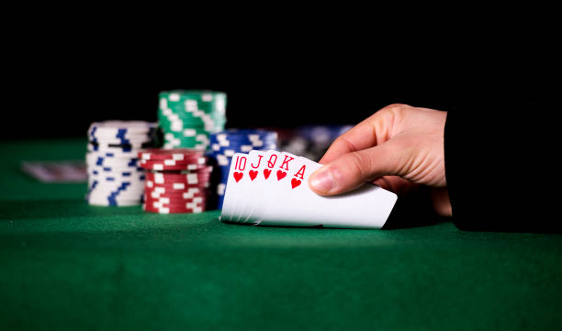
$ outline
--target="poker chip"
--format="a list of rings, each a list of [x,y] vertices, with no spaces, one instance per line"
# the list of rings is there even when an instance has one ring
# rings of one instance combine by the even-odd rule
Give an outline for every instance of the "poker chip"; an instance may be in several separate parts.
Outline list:
[[[100,122],[95,122],[91,124],[88,130],[88,136],[91,142],[99,138],[104,138],[104,141],[107,141],[107,138],[111,138],[126,139],[137,136],[148,136],[157,129],[157,124],[143,121],[131,121],[110,120],[106,121]]]
[[[204,207],[200,205],[191,205],[183,207],[156,207],[144,204],[143,205],[143,209],[148,212],[163,214],[189,213],[200,213],[205,211],[205,207]]]
[[[140,161],[139,165],[144,168],[159,171],[203,171],[207,166],[208,162],[207,158],[202,151],[190,149],[154,149],[144,150],[138,154]]]
[[[162,91],[159,95],[159,100],[158,115],[159,125],[162,129],[164,141],[163,147],[167,149],[171,149],[179,147],[197,149],[204,151],[207,149],[210,143],[209,136],[211,133],[223,130],[226,122],[226,94],[221,92],[198,90],[174,90],[172,91]]]
[[[182,190],[168,189],[164,187],[154,187],[147,191],[146,190],[145,198],[169,198],[176,197],[186,199],[197,197],[209,197],[209,192],[207,188],[195,187],[190,187],[186,189]]]
[[[229,129],[223,131],[211,134],[209,139],[210,143],[210,150],[209,154],[212,165],[216,168],[213,179],[213,185],[216,196],[216,202],[214,202],[215,207],[221,210],[232,157],[237,152],[247,153],[253,150],[276,150],[278,147],[278,137],[276,131],[257,129]]]
[[[209,158],[200,150],[184,148],[175,148],[173,149],[148,149],[139,151],[138,155],[140,167],[147,170],[144,191],[144,202],[143,207],[145,211],[156,213],[195,213],[205,211],[209,194],[208,188],[211,184],[213,167],[208,165]]]
[[[144,204],[149,206],[156,207],[179,207],[200,206],[204,206],[206,199],[205,197],[196,197],[185,199],[174,197],[161,197],[157,198],[145,197]]]
[[[146,178],[151,181],[158,185],[161,184],[170,184],[177,183],[196,184],[209,182],[211,178],[211,171],[206,171],[204,172],[192,172],[181,174],[183,173],[176,173],[178,174],[170,173],[165,174],[157,172],[148,172]]]
[[[88,178],[88,191],[86,195],[86,199],[90,205],[107,206],[130,206],[142,204],[146,177],[145,170],[139,166],[138,151],[143,148],[152,146],[155,142],[156,124],[142,121],[116,121],[93,122],[88,129],[88,141],[86,159]]]
[[[196,184],[179,183],[165,184],[156,184],[152,181],[148,180],[147,179],[145,189],[150,191],[156,188],[161,188],[165,190],[169,193],[181,193],[191,188],[210,188],[212,182],[203,182]]]
[[[352,128],[352,125],[309,125],[291,129],[277,129],[279,136],[279,145],[281,150],[313,160],[319,160],[325,153],[333,141],[348,130]]]
[[[137,206],[141,203],[139,203],[139,199],[121,200],[112,200],[111,198],[103,199],[99,199],[93,198],[88,200],[88,201],[90,205],[103,206]]]
[[[140,161],[139,166],[146,169],[150,169],[158,171],[195,171],[207,167],[207,162],[206,158],[202,158],[204,159],[191,163],[179,163],[175,161],[163,161],[159,162],[153,161]]]
[[[204,153],[200,151],[196,150],[192,150],[189,154],[186,154],[186,149],[145,149],[139,155],[140,160],[188,160],[196,158],[205,157]]]
[[[112,149],[119,149],[123,151],[131,150],[136,149],[136,150],[150,146],[151,140],[149,137],[145,142],[132,142],[128,141],[128,143],[113,143],[101,141],[95,141],[97,142],[89,141],[94,151],[100,151]]]

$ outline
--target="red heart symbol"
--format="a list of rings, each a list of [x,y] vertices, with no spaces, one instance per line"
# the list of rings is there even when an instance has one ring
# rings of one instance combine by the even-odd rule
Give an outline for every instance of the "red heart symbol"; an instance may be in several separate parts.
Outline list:
[[[249,175],[252,181],[255,179],[258,173],[258,172],[254,170],[250,170],[249,173]]]
[[[301,181],[295,178],[294,177],[291,181],[291,183],[292,189],[293,189],[301,184]]]
[[[264,178],[267,179],[268,179],[269,175],[270,177],[271,171],[272,170],[264,169],[263,174],[264,172]]]
[[[280,170],[278,170],[277,173],[277,179],[280,180],[285,177],[287,173]]]
[[[238,181],[239,183],[239,180],[243,177],[243,173],[239,172],[234,172],[233,175],[237,183]]]

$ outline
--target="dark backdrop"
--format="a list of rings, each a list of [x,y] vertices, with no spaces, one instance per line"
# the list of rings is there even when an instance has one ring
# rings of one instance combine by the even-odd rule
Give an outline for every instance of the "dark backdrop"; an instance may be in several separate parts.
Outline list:
[[[539,84],[554,86],[560,76],[553,71],[559,62],[547,28],[536,33],[517,18],[516,23],[497,30],[473,29],[474,17],[465,27],[459,15],[440,15],[452,22],[432,24],[429,17],[420,14],[417,24],[402,26],[401,15],[394,25],[383,24],[377,27],[378,18],[356,19],[351,25],[333,21],[332,17],[324,17],[330,24],[312,24],[306,16],[307,29],[296,28],[299,22],[283,17],[283,24],[273,24],[274,28],[248,22],[219,27],[209,23],[188,29],[185,21],[139,25],[129,24],[118,14],[114,20],[107,15],[95,16],[93,23],[84,15],[70,16],[71,24],[44,14],[48,22],[26,29],[10,29],[3,40],[2,85],[1,107],[3,118],[0,138],[57,137],[83,136],[91,122],[109,119],[156,119],[158,91],[179,88],[215,89],[228,93],[227,127],[290,126],[313,123],[357,123],[386,104],[398,102],[447,110],[463,104],[464,111],[478,112],[487,101],[522,98]],[[458,23],[466,29],[456,29],[447,23]],[[262,23],[275,19],[265,16]],[[493,24],[497,23],[495,15],[491,15]]]
[[[305,124],[355,124],[387,104],[402,103],[439,109],[450,110],[468,101],[477,105],[497,94],[498,90],[507,91],[506,84],[519,74],[521,69],[513,67],[499,55],[463,53],[461,59],[454,54],[441,51],[373,48],[336,50],[329,48],[316,49],[284,48],[271,45],[267,48],[207,50],[201,48],[163,49],[146,44],[141,48],[95,44],[49,44],[42,47],[37,45],[15,55],[13,61],[6,62],[6,83],[2,100],[5,121],[0,139],[85,136],[90,122],[112,119],[137,119],[156,121],[158,91],[178,88],[219,90],[228,93],[227,127],[293,127]]]
[[[460,89],[451,81],[463,77],[462,68],[457,65],[451,70],[446,62],[419,60],[415,58],[384,56],[364,52],[350,53],[342,56],[321,52],[302,54],[296,49],[290,52],[273,50],[253,54],[206,53],[202,50],[183,50],[168,59],[165,53],[154,56],[137,49],[131,50],[118,49],[112,54],[110,48],[104,48],[103,52],[92,49],[74,50],[68,47],[58,50],[34,50],[9,63],[9,76],[2,100],[6,123],[1,133],[1,138],[28,138],[84,136],[90,122],[111,119],[139,119],[155,121],[159,91],[178,88],[219,90],[228,93],[227,127],[292,127],[305,124],[356,123],[389,103],[400,102],[420,106],[448,109],[458,100],[451,95]]]

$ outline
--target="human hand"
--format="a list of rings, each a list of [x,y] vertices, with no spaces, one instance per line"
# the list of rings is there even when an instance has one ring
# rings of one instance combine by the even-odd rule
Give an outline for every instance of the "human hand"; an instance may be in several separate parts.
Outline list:
[[[402,194],[419,185],[432,186],[432,197],[435,210],[442,215],[452,215],[451,206],[447,195],[444,159],[444,130],[447,113],[431,109],[414,107],[402,104],[394,104],[383,108],[336,139],[319,162],[325,165],[312,174],[309,180],[309,187],[319,195],[334,195],[344,193],[354,189],[367,182],[371,182],[395,193]]]

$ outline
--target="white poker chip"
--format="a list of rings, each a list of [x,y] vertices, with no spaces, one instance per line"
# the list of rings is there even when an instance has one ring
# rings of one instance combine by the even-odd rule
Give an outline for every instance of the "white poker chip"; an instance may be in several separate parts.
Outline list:
[[[112,120],[108,120],[110,121],[96,122],[92,123],[89,128],[88,133],[91,134],[98,134],[112,135],[120,132],[132,134],[142,134],[147,133],[157,128],[157,124],[149,122],[141,121],[130,121]]]
[[[142,204],[142,200],[138,199],[139,200],[122,200],[100,199],[96,198],[94,199],[89,199],[87,200],[90,205],[101,206],[135,206],[140,205]]]

